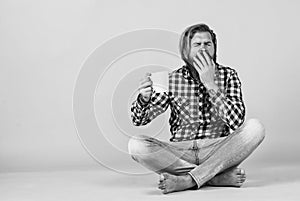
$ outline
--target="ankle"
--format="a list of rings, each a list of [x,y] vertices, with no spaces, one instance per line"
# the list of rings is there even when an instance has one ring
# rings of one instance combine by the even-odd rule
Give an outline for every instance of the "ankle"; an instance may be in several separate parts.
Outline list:
[[[196,184],[196,183],[192,177],[188,174],[184,176],[184,179],[187,184],[191,187],[195,186]]]

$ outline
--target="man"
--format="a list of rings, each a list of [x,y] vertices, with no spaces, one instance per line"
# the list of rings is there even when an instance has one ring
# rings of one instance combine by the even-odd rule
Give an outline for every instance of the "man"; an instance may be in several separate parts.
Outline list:
[[[164,193],[193,189],[198,189],[204,185],[241,187],[246,178],[245,171],[237,166],[254,151],[264,138],[265,134],[263,125],[257,119],[251,119],[245,122],[245,108],[242,97],[241,83],[235,70],[218,64],[216,58],[217,41],[215,33],[206,24],[197,24],[187,28],[183,33],[180,40],[180,54],[186,65],[174,71],[169,74],[169,92],[157,93],[153,90],[149,72],[140,82],[138,98],[133,103],[131,108],[133,124],[137,126],[146,125],[163,112],[170,106],[171,112],[169,121],[171,135],[170,142],[166,142],[144,135],[130,138],[128,146],[129,152],[134,160],[160,175],[158,187]]]

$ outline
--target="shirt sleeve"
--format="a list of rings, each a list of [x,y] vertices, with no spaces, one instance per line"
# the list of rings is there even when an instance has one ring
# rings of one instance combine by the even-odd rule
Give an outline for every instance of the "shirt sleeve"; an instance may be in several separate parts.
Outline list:
[[[245,119],[245,106],[242,97],[241,83],[236,72],[237,71],[233,71],[230,77],[227,85],[224,92],[219,89],[216,93],[209,93],[209,97],[210,101],[214,106],[214,108],[216,111],[219,117],[229,126],[230,132],[231,133],[241,126],[243,123]]]
[[[141,99],[141,94],[139,94],[136,100],[132,102],[131,109],[131,117],[132,121],[135,126],[140,126],[145,125],[149,123],[159,115],[166,111],[170,103],[170,99],[167,93],[157,93],[153,92],[151,96],[150,100],[148,103],[144,103]]]

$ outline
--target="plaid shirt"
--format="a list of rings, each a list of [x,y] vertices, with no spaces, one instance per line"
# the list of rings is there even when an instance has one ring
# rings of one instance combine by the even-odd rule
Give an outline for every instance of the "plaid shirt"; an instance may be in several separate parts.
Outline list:
[[[209,93],[201,82],[198,82],[193,79],[188,68],[184,66],[174,71],[169,74],[169,92],[159,93],[153,92],[149,103],[145,104],[141,101],[141,94],[139,94],[136,100],[132,103],[131,110],[131,117],[134,125],[139,126],[148,124],[156,117],[165,111],[170,105],[171,113],[169,120],[170,126],[170,131],[172,135],[169,141],[181,141],[208,138],[216,138],[226,136],[235,131],[244,122],[245,114],[245,107],[242,98],[241,83],[235,70],[231,68],[217,65],[215,73],[215,82],[220,89],[215,93]]]

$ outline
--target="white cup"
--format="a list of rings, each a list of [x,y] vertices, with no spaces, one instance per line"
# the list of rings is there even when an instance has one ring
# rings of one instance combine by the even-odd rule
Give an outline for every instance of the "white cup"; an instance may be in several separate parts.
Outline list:
[[[169,72],[167,71],[163,71],[159,72],[151,73],[151,75],[150,77],[153,83],[153,88],[156,93],[161,93],[168,92],[169,88]]]

